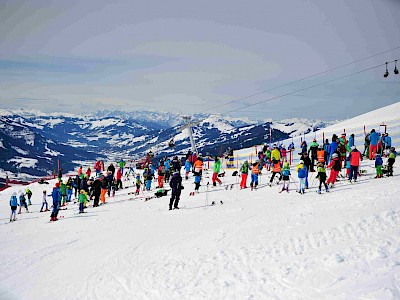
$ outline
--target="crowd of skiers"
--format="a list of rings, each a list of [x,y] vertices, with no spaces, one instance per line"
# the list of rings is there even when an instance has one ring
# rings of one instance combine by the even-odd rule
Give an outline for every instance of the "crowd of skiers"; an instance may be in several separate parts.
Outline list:
[[[389,176],[393,176],[393,166],[397,154],[394,147],[391,144],[391,139],[387,133],[379,135],[373,128],[370,133],[366,134],[364,144],[365,148],[362,154],[355,145],[354,133],[347,140],[345,132],[339,137],[334,133],[330,144],[328,138],[321,146],[317,142],[315,138],[308,147],[306,141],[302,141],[300,148],[301,148],[299,164],[295,168],[298,178],[297,192],[304,194],[309,185],[309,172],[317,172],[316,178],[319,179],[319,186],[318,193],[320,193],[323,184],[326,192],[329,192],[329,186],[333,187],[342,169],[346,169],[346,173],[347,179],[351,182],[356,181],[360,172],[359,168],[361,159],[366,158],[375,160],[376,178],[381,178],[384,172]],[[290,176],[291,176],[289,164],[287,161],[287,149],[283,146],[277,146],[276,144],[271,147],[266,144],[261,151],[258,152],[258,161],[249,166],[248,160],[241,167],[241,177],[240,188],[247,188],[247,177],[251,169],[251,177],[250,186],[252,190],[257,188],[259,179],[259,175],[264,168],[272,173],[269,184],[271,186],[275,177],[279,175],[278,182],[283,181],[282,187],[279,192],[289,191]],[[383,156],[387,158],[387,164],[383,170]],[[294,149],[293,142],[289,147],[290,150]],[[331,169],[328,178],[326,169]]]
[[[136,188],[135,195],[139,194],[143,185],[143,190],[151,191],[153,179],[157,178],[157,197],[167,195],[167,191],[171,190],[169,209],[179,209],[179,203],[181,192],[183,188],[181,172],[183,166],[186,181],[193,173],[195,188],[191,195],[198,193],[202,181],[204,161],[202,157],[189,151],[186,156],[180,159],[176,156],[159,161],[157,165],[152,163],[152,153],[147,153],[142,172],[137,172],[131,162],[127,168],[126,163],[122,158],[116,163],[117,169],[112,162],[105,171],[104,162],[96,161],[93,168],[94,173],[89,166],[84,173],[82,165],[74,178],[70,177],[63,181],[62,169],[60,169],[57,182],[49,195],[43,190],[41,212],[48,211],[47,197],[52,197],[52,204],[51,221],[56,221],[59,209],[74,200],[79,202],[79,213],[83,213],[89,201],[93,199],[93,208],[106,203],[106,196],[114,196],[116,191],[123,188],[122,178],[133,177]],[[297,192],[304,194],[309,185],[309,173],[317,172],[315,177],[319,180],[318,194],[324,186],[326,193],[334,185],[342,170],[346,169],[347,179],[351,182],[356,181],[360,173],[360,161],[366,158],[375,160],[376,178],[381,178],[385,172],[387,176],[393,176],[393,166],[397,154],[387,133],[381,135],[373,129],[365,137],[363,154],[359,151],[355,144],[354,133],[347,140],[345,132],[339,138],[335,133],[329,143],[328,139],[320,146],[315,139],[308,147],[306,141],[302,141],[299,162],[294,170],[297,174],[298,179]],[[275,144],[271,147],[266,144],[258,154],[258,160],[250,165],[246,160],[240,167],[240,189],[247,188],[248,174],[250,173],[250,184],[251,190],[257,189],[259,182],[259,175],[265,170],[272,173],[268,183],[271,187],[276,177],[279,184],[282,180],[281,192],[289,192],[291,173],[290,166],[287,160],[287,152],[295,150],[292,142],[287,151],[284,146]],[[19,215],[23,206],[28,212],[28,207],[31,203],[32,192],[28,189],[24,192],[14,192],[10,200],[11,212],[10,221],[15,220],[16,210],[19,205]],[[212,186],[221,185],[221,159],[215,155],[212,173]],[[387,157],[387,163],[383,169],[383,157]],[[165,189],[165,184],[169,185],[170,189]],[[330,169],[329,178],[326,169]]]

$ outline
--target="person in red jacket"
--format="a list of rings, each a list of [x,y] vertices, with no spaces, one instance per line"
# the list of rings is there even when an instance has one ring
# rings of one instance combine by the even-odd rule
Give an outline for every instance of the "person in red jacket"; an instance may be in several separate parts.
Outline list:
[[[122,183],[122,171],[120,167],[117,171],[116,176],[116,190],[121,189],[123,188]]]
[[[331,188],[336,181],[338,175],[341,169],[341,161],[337,153],[333,153],[332,155],[330,164],[326,167],[331,169],[330,175],[327,181],[327,184],[331,184]]]
[[[166,168],[164,164],[164,162],[160,162],[160,165],[157,170],[158,174],[158,188],[163,188],[164,179],[166,174]]]
[[[356,146],[353,145],[351,148],[350,157],[349,155],[350,163],[350,168],[349,181],[352,182],[353,177],[355,182],[357,181],[358,170],[362,157],[361,153],[357,150]]]

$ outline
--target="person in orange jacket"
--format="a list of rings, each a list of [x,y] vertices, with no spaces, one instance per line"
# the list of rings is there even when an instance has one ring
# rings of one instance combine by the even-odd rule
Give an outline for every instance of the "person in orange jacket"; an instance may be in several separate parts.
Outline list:
[[[252,168],[251,180],[250,187],[251,185],[251,190],[256,189],[257,189],[258,183],[258,176],[259,172],[258,163],[253,163]]]
[[[194,171],[198,173],[199,173],[200,177],[202,174],[203,165],[203,161],[202,157],[199,156],[194,164]]]
[[[319,145],[318,147],[317,154],[317,161],[323,163],[325,163],[325,152],[322,146],[323,145]]]
[[[272,166],[271,164],[272,170],[272,175],[269,184],[270,188],[272,185],[273,180],[276,174],[278,174],[280,175],[279,180],[280,182],[282,178],[281,171],[281,165],[280,161],[273,158],[272,161]]]

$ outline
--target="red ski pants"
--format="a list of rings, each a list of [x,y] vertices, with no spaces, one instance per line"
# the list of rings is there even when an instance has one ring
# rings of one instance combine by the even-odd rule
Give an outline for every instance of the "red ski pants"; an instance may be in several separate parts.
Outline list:
[[[240,188],[247,188],[247,180],[248,174],[243,174],[242,172],[241,177]]]
[[[377,145],[370,145],[369,150],[369,158],[372,159],[373,159],[375,154],[377,151]]]
[[[158,186],[159,188],[163,188],[164,178],[164,176],[158,176]]]
[[[220,179],[218,177],[218,173],[213,173],[212,180],[213,185],[216,181],[217,182],[221,184],[222,183]]]
[[[339,171],[336,171],[332,169],[330,173],[330,175],[327,181],[327,184],[331,184],[330,183],[334,184],[336,181],[337,177],[339,173]]]

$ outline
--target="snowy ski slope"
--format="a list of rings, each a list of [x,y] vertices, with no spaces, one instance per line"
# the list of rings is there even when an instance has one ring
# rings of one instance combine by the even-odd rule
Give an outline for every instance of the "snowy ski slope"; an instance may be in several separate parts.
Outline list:
[[[271,188],[267,186],[268,174],[260,176],[260,186],[257,191],[239,190],[236,183],[239,178],[231,176],[228,169],[222,186],[211,188],[211,173],[205,173],[200,194],[189,196],[194,187],[192,178],[185,182],[179,210],[168,211],[169,196],[144,202],[147,192],[136,197],[128,194],[132,187],[118,191],[114,198],[107,198],[108,203],[97,208],[88,207],[86,214],[79,215],[77,205],[69,205],[67,210],[59,211],[65,217],[54,223],[48,223],[50,213],[39,213],[43,188],[49,193],[55,181],[46,186],[36,183],[29,186],[33,193],[33,205],[29,207],[31,213],[17,216],[17,222],[9,223],[9,196],[19,187],[12,187],[0,193],[0,299],[400,299],[400,188],[399,184],[400,158],[395,163],[395,177],[372,180],[374,174],[373,161],[363,161],[362,168],[367,171],[355,185],[341,180],[329,193],[317,194],[315,174],[310,175],[310,188],[304,196],[296,193],[296,176],[292,170],[292,180],[289,193],[279,193],[279,188],[275,183]],[[233,189],[224,189],[227,184],[234,184]],[[344,128],[342,123],[334,131]],[[214,206],[208,205],[213,201],[218,203]],[[355,128],[364,126],[361,121]]]

